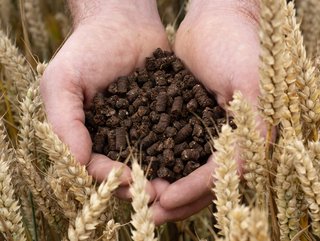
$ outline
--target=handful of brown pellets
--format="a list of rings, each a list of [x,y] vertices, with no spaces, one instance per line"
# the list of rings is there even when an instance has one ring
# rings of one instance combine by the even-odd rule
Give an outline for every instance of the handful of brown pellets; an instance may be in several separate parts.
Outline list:
[[[211,98],[206,90],[184,66],[181,61],[173,53],[156,49],[152,57],[146,58],[145,68],[137,70],[129,76],[121,77],[109,86],[105,92],[96,95],[90,108],[86,113],[86,125],[91,135],[93,143],[93,152],[104,154],[114,160],[124,161],[132,148],[139,150],[141,161],[149,179],[160,177],[172,182],[187,175],[206,162],[212,151],[208,141],[212,137],[217,136],[217,132],[226,121],[225,111],[218,106],[215,100]]]

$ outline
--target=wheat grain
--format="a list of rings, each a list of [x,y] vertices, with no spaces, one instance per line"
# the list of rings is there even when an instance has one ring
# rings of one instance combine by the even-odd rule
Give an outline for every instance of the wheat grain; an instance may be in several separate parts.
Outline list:
[[[134,241],[157,241],[154,237],[154,232],[155,226],[152,220],[152,215],[151,211],[148,206],[149,197],[145,190],[146,188],[147,180],[138,162],[136,157],[132,157],[132,178],[133,182],[130,188],[130,192],[132,195],[132,205],[134,212],[131,217],[131,223],[135,230],[131,230],[131,236]]]
[[[233,120],[237,127],[235,133],[237,137],[237,144],[240,148],[241,157],[245,162],[245,172],[244,176],[246,180],[249,187],[254,190],[257,195],[257,199],[260,204],[264,203],[264,194],[266,193],[267,175],[267,165],[265,156],[264,141],[257,129],[257,125],[256,121],[257,119],[252,108],[248,102],[244,99],[243,95],[239,92],[235,92],[233,96],[233,100],[230,104],[230,109],[234,115],[234,120]]]
[[[285,106],[285,91],[286,87],[285,80],[286,73],[285,68],[288,61],[288,53],[285,46],[283,30],[283,25],[285,22],[285,0],[261,0],[261,6],[260,31],[259,35],[261,44],[260,65],[259,71],[260,75],[260,89],[261,95],[259,96],[260,108],[261,113],[265,120],[271,125],[276,125],[279,123],[284,111]]]
[[[86,167],[78,163],[70,152],[70,151],[66,144],[63,143],[53,131],[49,124],[46,122],[36,122],[35,126],[36,134],[41,141],[41,145],[44,150],[49,156],[50,160],[54,162],[56,170],[58,176],[63,177],[66,182],[70,185],[70,190],[74,193],[76,200],[83,204],[88,197],[91,193],[92,177],[87,174]]]
[[[230,241],[245,241],[249,240],[249,231],[248,231],[250,223],[249,224],[250,211],[248,207],[240,206],[238,206],[231,210],[229,214],[230,224],[230,231],[228,236]]]
[[[107,203],[110,199],[113,191],[120,185],[120,177],[122,173],[122,169],[117,169],[119,170],[112,169],[108,176],[108,180],[101,183],[97,191],[93,187],[91,192],[90,199],[86,201],[81,211],[77,216],[74,223],[70,223],[68,232],[68,236],[70,241],[83,240],[88,240],[99,223],[99,219],[105,210],[107,205]]]
[[[249,241],[271,241],[269,231],[268,218],[268,214],[263,210],[261,210],[257,208],[253,208],[250,213],[249,224]]]
[[[316,170],[317,173],[320,173],[320,142],[314,142],[310,141],[309,143],[308,141],[308,152],[310,156],[311,160],[313,160],[313,165]]]
[[[220,229],[220,234],[225,235],[225,236],[229,233],[230,227],[230,221],[228,217],[229,212],[239,204],[240,200],[240,196],[238,188],[239,186],[239,178],[237,172],[237,164],[234,158],[234,135],[230,126],[224,125],[218,139],[214,141],[214,146],[217,151],[214,156],[214,159],[217,166],[213,173],[214,183],[213,191],[216,195],[216,199],[214,202],[216,205],[217,212],[214,214],[217,220],[217,224],[216,227]]]

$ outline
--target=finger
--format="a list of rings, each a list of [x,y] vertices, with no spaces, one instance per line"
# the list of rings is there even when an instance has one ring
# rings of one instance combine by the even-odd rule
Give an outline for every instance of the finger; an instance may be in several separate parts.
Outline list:
[[[196,201],[192,203],[178,208],[172,209],[167,209],[162,206],[160,202],[157,202],[151,206],[152,213],[154,222],[156,225],[160,225],[166,222],[171,221],[177,221],[182,220],[192,215],[193,214],[198,212],[207,206],[212,202],[213,198],[213,196],[209,194],[210,195],[206,195],[202,196]]]
[[[117,189],[114,194],[117,197],[123,200],[130,201],[132,200],[132,195],[130,191],[130,185],[125,185],[127,186],[122,186]],[[156,197],[156,192],[154,189],[154,188],[150,182],[147,182],[147,184],[145,190],[149,197],[149,203],[155,202],[154,201]]]
[[[59,68],[55,68],[54,64],[46,70],[40,84],[41,94],[44,101],[48,119],[57,135],[68,145],[72,153],[81,164],[87,164],[90,158],[91,148],[91,139],[87,129],[84,125],[83,96],[81,86],[77,85],[76,82],[69,80],[74,77],[69,74],[73,71],[69,71],[65,65],[65,69]]]
[[[98,154],[94,153],[91,155],[91,159],[87,166],[87,170],[89,174],[93,176],[99,182],[106,180],[109,174],[112,169],[116,169],[123,168],[123,170],[122,174],[120,178],[121,184],[121,186],[127,186],[132,181],[131,176],[131,172],[130,168],[126,165],[120,162],[114,161],[107,157],[101,154]]]
[[[165,193],[165,191],[170,185],[171,184],[167,181],[161,178],[157,178],[150,181],[150,182],[152,185],[155,191],[156,195],[155,200],[158,200],[161,196],[164,191]]]
[[[199,199],[199,197],[206,195],[211,192],[210,190],[212,186],[212,174],[216,166],[211,156],[206,164],[200,167],[191,173],[187,176],[173,183],[165,189],[165,191],[161,194],[160,199],[160,205],[166,209],[171,209],[186,205],[191,203]]]

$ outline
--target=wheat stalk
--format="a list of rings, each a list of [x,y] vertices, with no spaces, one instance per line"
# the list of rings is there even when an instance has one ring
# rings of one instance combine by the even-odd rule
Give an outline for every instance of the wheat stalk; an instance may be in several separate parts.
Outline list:
[[[68,236],[70,241],[83,240],[89,240],[89,239],[99,223],[99,219],[107,207],[107,203],[110,199],[114,190],[120,185],[120,177],[122,173],[122,169],[121,168],[117,170],[112,169],[108,176],[108,180],[101,183],[97,191],[93,187],[91,192],[90,199],[86,201],[81,211],[77,216],[74,223],[70,223],[68,232]]]
[[[217,222],[216,227],[220,229],[220,234],[225,236],[229,233],[230,227],[230,221],[228,215],[232,209],[236,207],[240,203],[239,184],[239,178],[237,172],[237,164],[234,158],[234,135],[230,126],[224,125],[218,139],[214,141],[214,146],[217,151],[214,156],[214,159],[217,166],[213,173],[214,185],[212,189],[216,196],[216,200],[214,202],[216,205],[217,212],[214,214],[216,218]]]
[[[252,108],[248,102],[244,99],[243,95],[239,92],[235,92],[233,96],[233,100],[230,104],[230,108],[229,109],[233,112],[234,116],[233,120],[237,127],[235,131],[237,138],[237,144],[240,148],[241,157],[245,162],[245,172],[244,176],[246,180],[249,187],[255,191],[257,198],[258,202],[261,206],[265,201],[264,193],[266,193],[267,175],[267,165],[265,157],[264,143],[264,139],[260,135],[258,130],[256,121],[257,119]]]
[[[147,180],[145,176],[143,171],[137,161],[137,157],[132,157],[132,178],[133,182],[130,188],[130,192],[132,195],[132,205],[134,212],[131,217],[131,223],[134,228],[131,232],[131,236],[134,241],[157,241],[154,237],[154,232],[155,226],[152,220],[152,215],[151,211],[148,206],[149,197],[145,190],[146,188]]]

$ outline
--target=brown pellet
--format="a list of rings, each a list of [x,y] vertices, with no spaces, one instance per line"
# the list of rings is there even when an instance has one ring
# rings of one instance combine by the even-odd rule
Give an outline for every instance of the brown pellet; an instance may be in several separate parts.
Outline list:
[[[160,167],[157,172],[158,177],[163,178],[169,180],[173,180],[175,179],[175,175],[174,172],[173,172],[169,169],[166,167]]]
[[[198,84],[194,86],[193,89],[192,88],[195,98],[201,107],[203,107],[203,108],[212,106],[212,102],[210,98],[208,96],[205,90],[201,85]]]
[[[195,124],[193,127],[192,137],[193,136],[199,137],[199,138],[204,136],[204,130],[200,124]]]
[[[184,169],[184,165],[183,161],[179,158],[177,158],[175,164],[173,168],[173,171],[176,173],[182,173],[183,169]]]
[[[174,166],[175,162],[174,153],[172,149],[165,149],[163,152],[163,162],[166,167],[170,167]]]
[[[168,126],[165,131],[164,135],[167,137],[174,137],[177,133],[177,132],[176,128],[169,126]]]
[[[113,131],[112,129],[107,132],[107,136],[108,146],[109,150],[114,151],[116,150],[116,132],[113,128]]]
[[[186,125],[179,130],[175,138],[175,142],[178,143],[180,143],[186,140],[186,138],[190,136],[191,135],[193,130],[191,125],[189,124]]]
[[[156,100],[155,110],[158,112],[164,112],[166,110],[167,102],[167,94],[163,92],[162,92],[160,93],[159,93],[156,99]]]
[[[159,134],[164,132],[169,125],[170,123],[170,119],[171,119],[169,115],[165,113],[162,113],[160,116],[160,118],[158,124],[154,125],[153,128],[154,131]]]
[[[120,121],[121,121],[119,117],[115,116],[112,116],[105,121],[105,125],[108,127],[114,127],[118,126],[119,123],[120,125]]]
[[[189,161],[185,166],[183,171],[183,175],[186,176],[188,175],[199,167],[200,167],[200,164],[193,161]]]
[[[117,151],[124,150],[126,148],[127,144],[126,138],[127,134],[125,129],[121,127],[120,128],[116,128],[116,149]]]
[[[174,150],[174,154],[177,156],[179,156],[182,152],[184,150],[188,148],[189,148],[189,146],[187,142],[182,142],[184,143],[181,143],[177,145],[175,145]]]
[[[200,155],[200,154],[199,150],[195,149],[186,149],[182,151],[181,155],[181,159],[184,161],[197,161],[199,159]]]
[[[128,100],[123,98],[120,98],[116,101],[115,106],[117,109],[126,108],[130,105],[129,104]]]
[[[172,105],[171,112],[172,115],[177,116],[181,114],[182,107],[183,103],[183,98],[180,96],[176,96],[178,97],[175,97]]]
[[[128,81],[126,77],[120,77],[117,81],[117,87],[118,93],[123,94],[127,93],[128,89]]]
[[[159,135],[155,134],[152,130],[146,137],[145,136],[141,142],[141,144],[142,148],[146,148],[150,146],[154,143],[158,141],[158,136]]]
[[[165,139],[163,142],[164,149],[173,149],[175,145],[175,143],[173,139],[174,138],[168,137],[170,138]]]
[[[138,88],[133,89],[129,90],[126,94],[128,100],[131,104],[139,95],[141,90]]]
[[[192,112],[196,112],[196,111],[198,108],[198,101],[197,103],[196,99],[192,99],[187,103],[187,107],[188,111]]]

